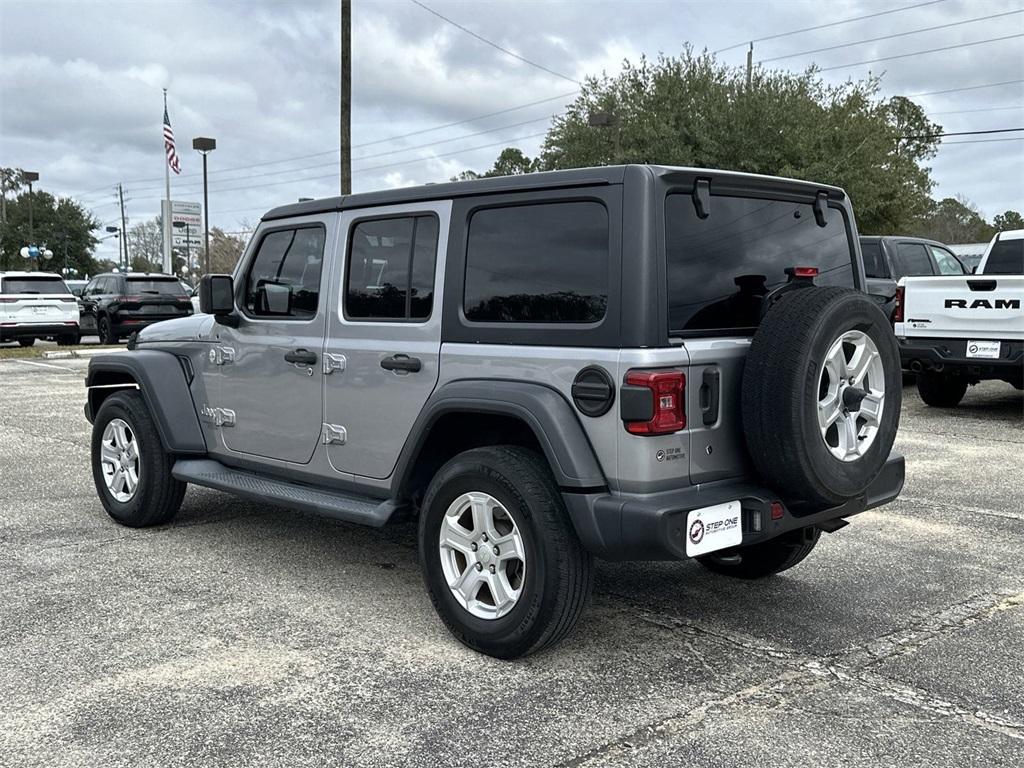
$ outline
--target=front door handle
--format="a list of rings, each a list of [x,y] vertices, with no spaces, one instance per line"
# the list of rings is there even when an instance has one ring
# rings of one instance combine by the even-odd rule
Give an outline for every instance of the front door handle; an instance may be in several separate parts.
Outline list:
[[[290,351],[284,355],[284,359],[288,362],[294,364],[311,366],[316,364],[318,357],[316,353],[302,348]]]
[[[396,354],[380,361],[380,365],[383,369],[393,371],[419,372],[422,368],[422,364],[420,359],[403,354]]]

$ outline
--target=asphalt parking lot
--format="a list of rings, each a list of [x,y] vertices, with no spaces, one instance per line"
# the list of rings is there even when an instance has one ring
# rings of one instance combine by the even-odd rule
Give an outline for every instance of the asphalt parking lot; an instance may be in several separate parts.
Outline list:
[[[513,664],[482,657],[455,643],[434,614],[420,579],[410,524],[376,531],[284,511],[191,487],[175,524],[142,532],[118,527],[105,515],[93,490],[88,458],[89,425],[82,416],[84,360],[0,361],[0,762],[10,766],[302,765],[412,766],[1019,766],[1024,763],[1024,396],[1005,384],[974,387],[955,412],[928,410],[909,387],[897,448],[907,456],[908,478],[902,499],[827,537],[803,565],[763,583],[742,583],[711,575],[694,563],[600,563],[593,599],[575,634],[554,650]]]

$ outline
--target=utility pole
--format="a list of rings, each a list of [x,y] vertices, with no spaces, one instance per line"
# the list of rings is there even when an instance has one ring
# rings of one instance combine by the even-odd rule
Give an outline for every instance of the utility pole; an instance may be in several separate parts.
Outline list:
[[[118,194],[120,203],[121,221],[121,240],[123,244],[124,262],[124,267],[126,270],[130,263],[128,240],[126,225],[126,220],[124,204],[123,188],[121,182],[118,185]]]
[[[171,227],[172,215],[172,210],[170,186],[169,163],[165,157],[164,167],[165,173],[165,198],[162,208],[163,259],[162,269],[164,273],[170,273],[173,267],[172,262],[172,231]],[[167,115],[167,89],[163,88],[164,114]],[[122,231],[122,236],[126,235]]]
[[[752,83],[752,74],[753,52],[753,42],[750,42],[746,61],[746,79],[747,89],[750,90]]]
[[[351,195],[351,135],[350,128],[351,106],[351,0],[341,0],[341,42],[340,75],[341,85],[340,92],[340,195]]]

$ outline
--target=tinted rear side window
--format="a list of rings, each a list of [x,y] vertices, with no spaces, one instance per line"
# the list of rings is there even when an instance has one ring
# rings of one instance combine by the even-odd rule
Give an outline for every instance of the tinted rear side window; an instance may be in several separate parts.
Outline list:
[[[36,277],[30,276],[22,277],[8,277],[0,278],[0,293],[5,294],[68,294],[69,290],[61,278],[40,276]]]
[[[1024,239],[1016,239],[1014,240],[998,240],[994,244],[984,267],[984,274],[998,274],[1017,275],[1024,274]]]
[[[178,280],[171,278],[165,279],[143,278],[138,278],[126,277],[126,291],[130,294],[158,294],[165,295],[182,296],[187,295]]]
[[[478,322],[525,323],[596,323],[604,317],[608,300],[609,248],[609,218],[604,204],[590,201],[573,201],[478,210],[470,219],[468,235],[464,299],[464,312],[468,320]]]
[[[884,260],[881,243],[877,241],[866,241],[861,240],[861,248],[866,278],[886,278],[890,277],[889,272]]]
[[[814,282],[819,285],[854,286],[853,253],[843,213],[833,208],[828,209],[825,228],[817,225],[812,205],[751,198],[712,196],[709,217],[700,220],[690,194],[669,194],[666,201],[666,252],[670,333],[750,329],[758,325],[764,295],[787,282],[786,268],[798,266],[818,267],[819,275]]]
[[[901,276],[912,276],[931,275],[935,272],[925,246],[919,243],[898,243],[896,257],[900,270]]]

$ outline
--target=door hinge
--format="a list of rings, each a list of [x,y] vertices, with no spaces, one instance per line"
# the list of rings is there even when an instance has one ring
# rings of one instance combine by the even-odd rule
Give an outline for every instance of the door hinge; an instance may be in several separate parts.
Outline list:
[[[218,365],[234,362],[235,352],[233,348],[225,346],[217,346],[210,349],[208,357],[211,364]]]
[[[325,444],[346,444],[347,432],[344,426],[324,423],[322,426],[322,442]]]
[[[212,407],[207,405],[203,407],[201,413],[208,418],[212,420],[215,426],[220,427],[234,427],[236,420],[236,415],[234,411],[230,409]]]
[[[342,372],[345,371],[347,361],[345,355],[326,353],[323,356],[323,373],[328,375],[336,371]]]

